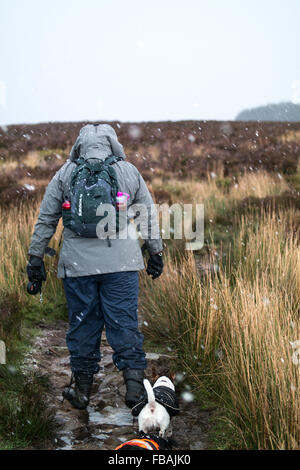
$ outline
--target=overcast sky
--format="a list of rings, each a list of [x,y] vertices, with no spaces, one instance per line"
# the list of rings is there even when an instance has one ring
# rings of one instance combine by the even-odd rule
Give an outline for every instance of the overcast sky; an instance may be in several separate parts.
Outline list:
[[[0,124],[92,120],[146,121],[196,119],[210,119],[225,120],[234,119],[240,110],[273,102],[292,101],[300,88],[300,0],[294,0],[53,0],[0,0]]]

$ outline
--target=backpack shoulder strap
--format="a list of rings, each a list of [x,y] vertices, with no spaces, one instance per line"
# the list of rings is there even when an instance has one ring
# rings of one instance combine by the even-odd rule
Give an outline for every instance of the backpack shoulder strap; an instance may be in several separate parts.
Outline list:
[[[118,156],[111,155],[107,157],[104,160],[100,161],[103,165],[103,163],[110,165],[111,165],[116,162],[119,161],[123,160],[123,158]],[[87,165],[88,167],[88,161],[81,157],[80,157],[73,162],[76,163],[77,166]]]
[[[81,166],[85,164],[86,162],[86,160],[84,158],[80,157],[79,158],[74,161],[74,162],[77,166]]]
[[[118,161],[123,160],[123,158],[122,157],[118,157],[113,155],[109,156],[103,161],[107,164],[110,165],[111,165],[117,162]]]

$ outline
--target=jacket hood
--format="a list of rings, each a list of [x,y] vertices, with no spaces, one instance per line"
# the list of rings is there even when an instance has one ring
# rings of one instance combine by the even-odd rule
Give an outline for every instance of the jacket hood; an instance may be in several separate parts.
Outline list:
[[[88,124],[81,128],[78,136],[70,152],[70,160],[74,162],[80,157],[86,159],[99,159],[103,160],[109,156],[112,155],[125,159],[126,157],[122,146],[119,142],[115,131],[109,124],[97,124],[99,125]]]

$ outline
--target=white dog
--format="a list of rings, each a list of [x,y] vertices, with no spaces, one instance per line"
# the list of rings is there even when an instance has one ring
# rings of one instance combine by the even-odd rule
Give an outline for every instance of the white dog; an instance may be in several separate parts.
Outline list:
[[[148,380],[144,378],[144,386],[146,390],[147,394],[148,402],[141,411],[138,416],[139,431],[147,434],[152,432],[159,431],[159,436],[163,437],[170,423],[170,416],[168,412],[165,407],[156,401],[153,389],[159,386],[167,387],[174,391],[175,391],[174,385],[170,379],[166,376],[162,376],[154,384],[153,388]]]

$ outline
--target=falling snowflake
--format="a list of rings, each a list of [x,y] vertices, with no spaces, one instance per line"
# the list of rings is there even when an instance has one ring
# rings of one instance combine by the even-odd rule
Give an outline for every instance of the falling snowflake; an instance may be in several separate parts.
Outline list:
[[[194,400],[194,396],[191,392],[187,391],[186,391],[181,394],[181,397],[185,402],[189,403],[193,401]]]
[[[24,184],[24,188],[30,191],[34,191],[36,189],[34,185],[26,184]]]
[[[131,138],[134,139],[138,139],[142,134],[142,132],[140,128],[139,127],[135,125],[131,125],[128,132]]]

